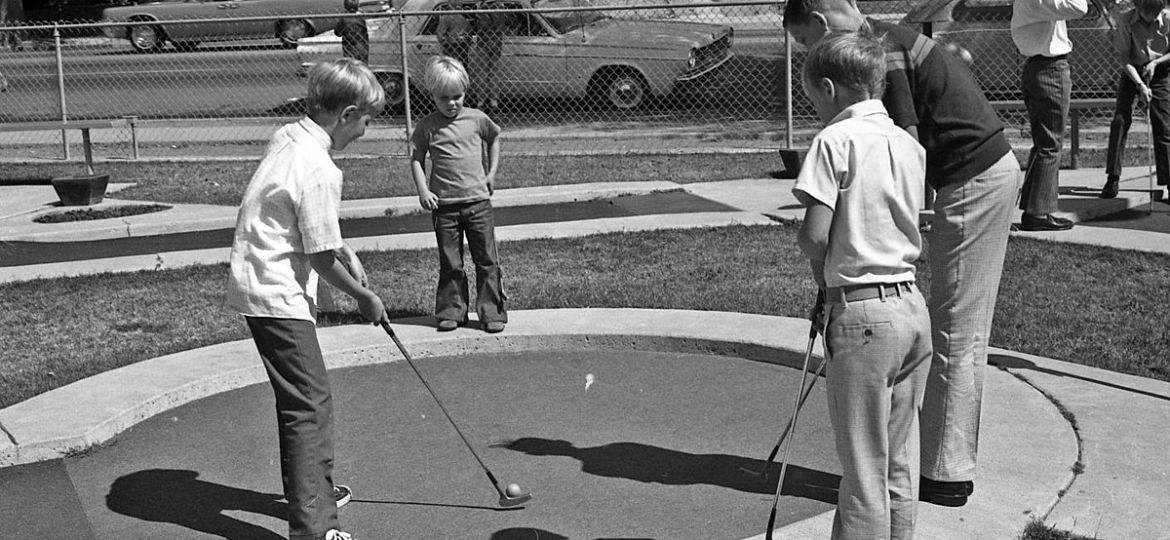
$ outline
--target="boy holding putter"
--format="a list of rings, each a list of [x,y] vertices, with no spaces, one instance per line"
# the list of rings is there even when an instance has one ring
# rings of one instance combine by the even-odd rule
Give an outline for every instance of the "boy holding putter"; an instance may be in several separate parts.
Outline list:
[[[896,126],[881,103],[886,62],[882,41],[855,33],[827,34],[810,49],[804,66],[803,87],[826,126],[814,139],[792,190],[807,210],[797,243],[809,258],[814,279],[825,292],[824,333],[831,359],[826,376],[830,418],[843,471],[832,535],[833,539],[912,539],[916,519],[919,454],[918,416],[931,356],[930,323],[925,301],[915,284],[915,262],[921,251],[918,217],[925,176],[925,151],[910,134]]]
[[[440,265],[435,308],[439,331],[451,331],[468,320],[469,296],[467,280],[463,265],[463,244],[465,235],[476,270],[476,311],[483,329],[491,334],[504,330],[507,316],[490,199],[499,162],[499,126],[480,110],[463,106],[471,82],[462,63],[450,56],[431,57],[425,70],[424,85],[432,95],[436,111],[421,119],[411,136],[412,151],[411,170],[422,208],[430,210],[437,239]],[[429,154],[431,167],[428,174],[426,159]]]
[[[330,158],[330,150],[341,150],[364,133],[368,122],[384,105],[384,92],[371,71],[361,62],[345,58],[315,65],[308,74],[307,117],[277,130],[246,190],[238,216],[230,259],[228,304],[245,317],[275,392],[280,447],[282,482],[287,502],[290,540],[348,540],[351,536],[339,530],[338,507],[349,500],[349,488],[333,485],[333,407],[329,380],[315,331],[317,276],[356,299],[363,318],[378,324],[387,318],[382,301],[369,287],[361,262],[341,237],[338,217],[343,175]]]

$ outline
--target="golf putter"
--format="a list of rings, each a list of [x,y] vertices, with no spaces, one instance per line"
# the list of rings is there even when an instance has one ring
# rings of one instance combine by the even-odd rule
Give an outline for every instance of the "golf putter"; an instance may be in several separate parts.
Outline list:
[[[441,410],[464,444],[486,474],[499,496],[498,505],[506,508],[520,505],[532,499],[531,493],[521,493],[513,496],[509,496],[496,478],[477,453],[464,435],[432,388],[415,366],[410,355],[388,322],[382,321],[381,326],[393,341],[408,364],[425,387]]]
[[[803,407],[808,397],[815,386],[817,380],[822,374],[827,365],[827,358],[823,357],[812,381],[806,387],[805,383],[808,365],[810,361],[816,338],[818,334],[815,321],[822,311],[824,302],[824,291],[819,291],[813,309],[810,313],[810,324],[809,337],[804,357],[800,387],[802,389],[792,418],[783,430],[776,444],[769,454],[763,467],[758,472],[742,467],[741,471],[753,476],[766,478],[768,472],[778,452],[794,426],[796,415]]]
[[[1147,100],[1146,113],[1149,138],[1148,153],[1148,184],[1149,198],[1147,210],[1147,215],[1152,215],[1152,210],[1154,199],[1155,153],[1154,147],[1155,143],[1152,122],[1152,100]]]

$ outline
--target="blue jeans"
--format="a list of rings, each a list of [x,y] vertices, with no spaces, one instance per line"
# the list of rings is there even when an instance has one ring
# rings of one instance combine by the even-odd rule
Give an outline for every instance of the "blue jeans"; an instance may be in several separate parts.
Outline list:
[[[1068,60],[1064,57],[1053,58],[1034,56],[1025,61],[1022,73],[1021,88],[1030,123],[1033,143],[1028,162],[1020,199],[1020,209],[1031,215],[1040,216],[1058,211],[1059,183],[1059,171],[1066,122],[1068,117],[1071,94],[1071,78]]]
[[[965,481],[974,480],[988,342],[1014,209],[1013,203],[1019,188],[1020,169],[1014,154],[1008,152],[999,162],[967,182],[941,187],[936,194],[932,227],[929,236],[929,264],[931,271],[930,310],[933,354],[921,412],[921,471],[923,476],[940,481]]]
[[[919,467],[919,436],[918,413],[931,352],[929,317],[924,298],[915,286],[906,291],[858,302],[826,303],[827,323],[825,334],[830,357],[826,381],[830,419],[835,435],[835,445],[843,470],[832,534],[833,540],[907,540],[912,538],[916,520]]]
[[[438,245],[440,268],[436,296],[435,313],[437,318],[459,321],[467,320],[469,301],[468,280],[463,267],[463,249],[465,236],[476,270],[476,311],[481,323],[494,322],[508,322],[504,302],[506,298],[502,283],[502,271],[499,263],[492,208],[490,200],[441,206],[431,214]]]
[[[337,507],[333,494],[333,406],[329,380],[317,338],[315,326],[312,322],[292,319],[246,317],[246,321],[270,379],[275,397],[281,461],[282,482],[287,503],[290,540],[319,540],[330,529],[339,528]]]
[[[1153,102],[1149,107],[1150,120],[1153,130],[1153,141],[1158,185],[1170,185],[1170,132],[1167,128],[1170,124],[1170,66],[1164,64],[1158,66],[1150,83],[1153,95]],[[1133,104],[1138,95],[1137,85],[1123,72],[1118,78],[1116,106],[1110,127],[1107,158],[1107,176],[1120,176],[1127,139],[1132,122]]]

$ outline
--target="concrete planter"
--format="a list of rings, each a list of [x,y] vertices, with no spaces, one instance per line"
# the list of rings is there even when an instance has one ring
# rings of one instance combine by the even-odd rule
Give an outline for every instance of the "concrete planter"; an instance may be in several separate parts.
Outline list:
[[[63,206],[87,206],[99,203],[103,200],[109,178],[109,174],[87,175],[72,177],[54,177],[51,182],[60,199]]]
[[[790,149],[780,149],[779,151],[784,168],[783,178],[796,178],[803,163],[803,160],[807,152],[807,148],[794,148]]]

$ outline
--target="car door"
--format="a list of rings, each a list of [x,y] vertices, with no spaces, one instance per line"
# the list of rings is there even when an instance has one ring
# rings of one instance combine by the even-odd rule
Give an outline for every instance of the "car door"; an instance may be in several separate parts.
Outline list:
[[[256,17],[273,17],[289,10],[281,8],[280,1],[266,0],[228,0],[217,2],[224,5],[218,9],[226,15],[221,15],[235,18]],[[223,26],[223,35],[238,38],[250,38],[271,37],[275,35],[276,23],[274,19],[264,20],[237,21]]]
[[[516,12],[511,17],[503,38],[499,71],[501,93],[539,97],[558,97],[572,94],[572,85],[566,72],[566,37],[557,33],[540,14]],[[519,4],[508,6],[519,8]]]

